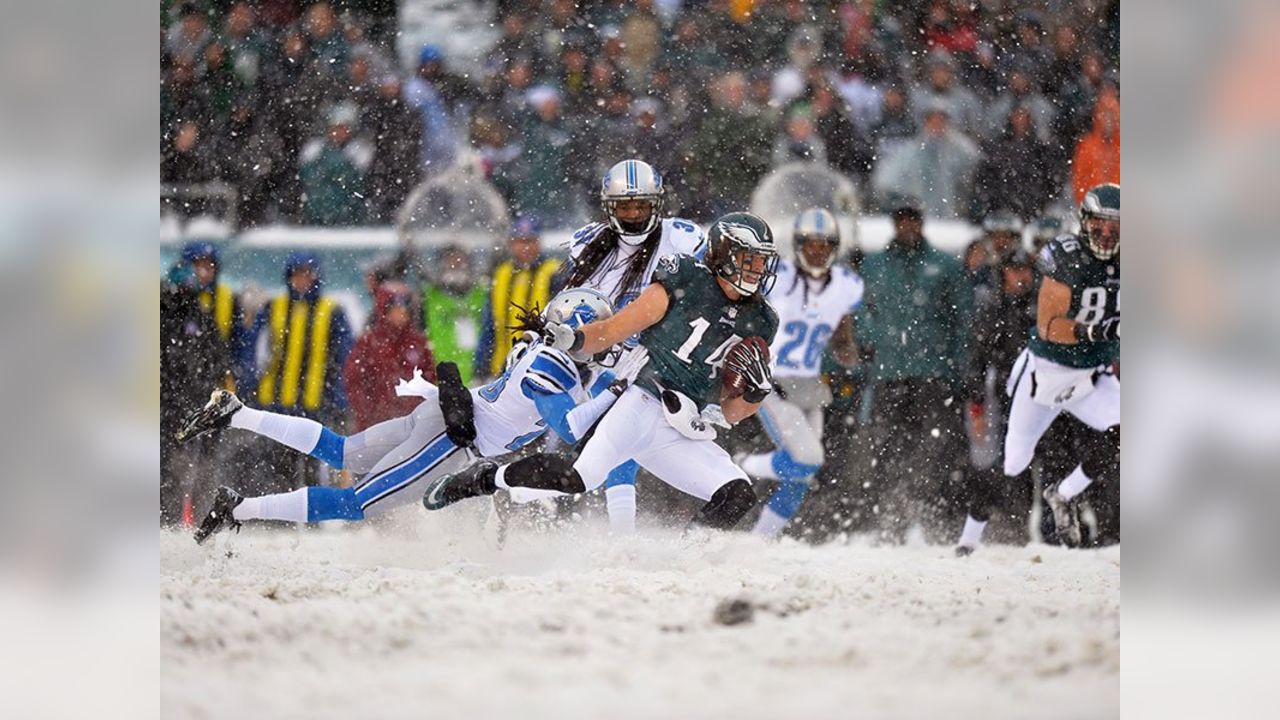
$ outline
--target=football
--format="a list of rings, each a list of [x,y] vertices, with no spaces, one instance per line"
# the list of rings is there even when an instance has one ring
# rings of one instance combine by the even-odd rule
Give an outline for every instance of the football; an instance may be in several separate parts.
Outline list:
[[[733,368],[729,361],[735,354],[743,352],[752,346],[757,347],[767,362],[769,358],[769,347],[765,339],[759,336],[754,336],[743,339],[736,344],[725,354],[725,363],[722,370],[722,398],[727,399],[741,396],[745,390],[745,381],[741,374]]]

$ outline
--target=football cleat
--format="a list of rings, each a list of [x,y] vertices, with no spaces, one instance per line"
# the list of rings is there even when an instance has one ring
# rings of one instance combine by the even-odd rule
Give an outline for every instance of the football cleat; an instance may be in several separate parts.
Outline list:
[[[243,407],[243,403],[232,393],[224,389],[213,390],[209,402],[202,408],[189,415],[176,433],[176,439],[182,443],[203,434],[225,428],[229,425],[232,416]]]
[[[489,460],[479,460],[461,471],[441,476],[428,483],[423,499],[423,506],[428,510],[438,510],[465,499],[485,495],[492,495],[496,490],[493,479],[498,464]]]
[[[202,521],[194,536],[197,543],[201,544],[211,535],[225,528],[233,528],[238,532],[242,524],[233,517],[233,509],[243,502],[244,497],[227,486],[220,486],[217,491],[211,509]]]
[[[1078,515],[1075,506],[1058,492],[1056,486],[1045,489],[1043,496],[1052,513],[1058,538],[1066,547],[1075,548],[1080,546],[1082,538]]]

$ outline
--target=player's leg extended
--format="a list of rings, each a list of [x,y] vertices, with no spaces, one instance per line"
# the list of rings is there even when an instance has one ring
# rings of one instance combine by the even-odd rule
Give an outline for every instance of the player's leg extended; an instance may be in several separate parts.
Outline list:
[[[1006,427],[1002,454],[1003,462],[1003,472],[1009,482],[1026,472],[1034,456],[1036,444],[1061,411],[1035,402],[1031,397],[1032,375],[1030,369],[1014,367],[1018,377],[1012,388],[1012,396]],[[989,494],[974,491],[971,485],[969,509],[957,550],[958,554],[965,555],[979,545],[989,517],[990,507]]]
[[[230,427],[247,430],[271,439],[290,448],[317,458],[336,469],[343,469],[345,438],[311,419],[260,410],[246,406],[233,393],[220,389],[214,391],[209,402],[185,420],[178,434],[181,440],[186,440],[214,430]]]
[[[820,423],[816,429],[801,407],[770,394],[759,411],[760,421],[777,447],[773,452],[751,455],[743,460],[741,467],[754,477],[773,478],[780,482],[767,501],[753,530],[758,534],[771,537],[776,536],[797,513],[808,492],[813,476],[822,468],[823,452]]]
[[[635,461],[629,460],[611,471],[606,478],[605,483],[606,502],[611,531],[620,534],[632,534],[635,529],[636,503],[636,477],[639,467]]]
[[[1082,455],[1084,459],[1057,487],[1057,491],[1063,500],[1070,501],[1086,490],[1093,481],[1109,470],[1116,460],[1119,450],[1120,401],[1120,383],[1113,375],[1101,375],[1096,382],[1094,391],[1065,409],[1100,434],[1087,440]]]

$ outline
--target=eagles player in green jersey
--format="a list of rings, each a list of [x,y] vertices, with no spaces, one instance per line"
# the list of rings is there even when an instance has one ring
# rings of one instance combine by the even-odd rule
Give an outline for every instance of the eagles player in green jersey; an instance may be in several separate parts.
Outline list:
[[[757,502],[747,476],[715,442],[715,424],[726,428],[754,414],[773,388],[767,349],[777,329],[778,317],[763,297],[774,279],[778,257],[772,231],[762,219],[749,213],[729,213],[714,222],[708,235],[709,249],[703,261],[684,255],[662,257],[651,284],[614,317],[576,329],[550,322],[543,329],[546,344],[568,352],[599,353],[637,334],[649,354],[649,363],[599,423],[574,463],[555,455],[535,455],[501,467],[487,460],[440,480],[427,490],[423,505],[434,510],[468,497],[521,488],[575,494],[601,487],[610,469],[631,458],[663,481],[706,502],[694,523],[718,529],[732,528]],[[721,375],[727,366],[742,381],[738,392],[726,392]]]
[[[1060,413],[1068,412],[1097,432],[1080,451],[1082,461],[1059,485],[1047,487],[1044,494],[1060,538],[1069,546],[1080,545],[1081,535],[1073,500],[1101,475],[1118,469],[1120,409],[1120,382],[1115,372],[1120,348],[1120,187],[1112,183],[1093,187],[1083,198],[1079,211],[1081,224],[1080,236],[1063,235],[1045,245],[1038,259],[1043,276],[1037,300],[1036,320],[1026,349],[1015,363],[1005,389],[1012,398],[1003,449],[1004,475],[1015,478],[1029,467],[1039,440]],[[969,513],[957,552],[965,556],[977,546],[986,523],[977,520]]]

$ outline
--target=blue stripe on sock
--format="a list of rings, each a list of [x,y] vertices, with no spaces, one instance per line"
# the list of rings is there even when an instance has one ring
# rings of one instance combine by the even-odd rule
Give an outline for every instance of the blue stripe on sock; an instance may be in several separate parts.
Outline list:
[[[364,514],[360,507],[353,488],[307,487],[307,522],[315,522],[325,520],[342,520],[357,521],[364,519]]]
[[[772,454],[771,463],[772,468],[781,481],[801,481],[817,473],[821,466],[800,463],[793,459],[785,449],[779,449]]]
[[[789,520],[795,516],[808,492],[808,486],[800,482],[782,482],[769,498],[766,504],[768,508],[782,518]]]
[[[636,476],[639,467],[637,462],[632,459],[613,469],[608,475],[605,482],[606,489],[612,487],[636,484]]]
[[[339,470],[343,468],[344,460],[345,437],[335,433],[326,427],[322,429],[320,437],[310,455],[322,461],[331,467]]]

